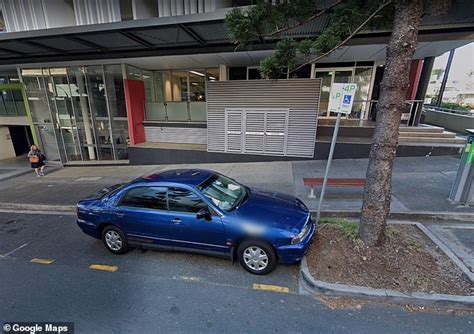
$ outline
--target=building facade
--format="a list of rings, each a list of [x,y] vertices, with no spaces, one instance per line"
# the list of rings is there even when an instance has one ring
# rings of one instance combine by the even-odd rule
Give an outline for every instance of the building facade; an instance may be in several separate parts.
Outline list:
[[[138,163],[198,162],[211,161],[250,161],[323,157],[335,116],[327,110],[332,83],[357,83],[358,87],[352,112],[344,121],[343,136],[369,138],[372,133],[389,32],[369,31],[358,34],[349,44],[316,63],[305,66],[287,78],[275,82],[260,80],[259,61],[269,55],[276,40],[258,41],[249,50],[235,51],[225,32],[224,16],[233,7],[251,5],[252,1],[188,0],[40,0],[0,0],[0,21],[3,25],[0,35],[0,89],[3,93],[0,105],[0,147],[6,147],[0,158],[24,153],[20,148],[35,142],[44,150],[49,159],[68,164],[112,161]],[[474,41],[474,5],[469,1],[457,1],[448,16],[441,21],[434,18],[425,18],[420,33],[420,43],[412,64],[403,123],[415,126],[418,122],[434,58],[449,50]],[[289,32],[290,36],[297,38],[316,36],[325,29],[330,19],[329,12],[312,23]],[[297,107],[305,101],[311,101],[313,108]],[[279,95],[278,107],[271,96]],[[220,112],[212,112],[217,104]],[[314,95],[305,93],[314,88]]]

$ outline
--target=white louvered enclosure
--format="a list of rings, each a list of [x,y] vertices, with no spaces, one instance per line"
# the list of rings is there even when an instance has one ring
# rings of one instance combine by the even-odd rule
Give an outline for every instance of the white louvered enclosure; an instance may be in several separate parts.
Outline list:
[[[286,155],[286,141],[288,129],[288,121],[289,109],[225,109],[225,131],[226,135],[225,144],[225,151],[231,153],[263,154],[266,155]]]
[[[266,80],[236,81],[208,82],[207,97],[208,111],[207,118],[208,152],[218,152],[278,156],[313,157],[316,137],[317,117],[319,106],[320,84],[319,79],[295,79],[291,80],[270,81]]]

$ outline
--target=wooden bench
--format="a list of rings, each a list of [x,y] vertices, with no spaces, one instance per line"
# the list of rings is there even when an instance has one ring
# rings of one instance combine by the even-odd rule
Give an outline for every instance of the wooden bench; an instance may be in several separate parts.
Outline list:
[[[328,178],[327,183],[327,187],[364,187],[365,183],[365,178]],[[324,178],[303,178],[304,184],[306,186],[310,186],[310,192],[307,198],[316,198],[314,190],[314,186],[322,186],[324,182]]]

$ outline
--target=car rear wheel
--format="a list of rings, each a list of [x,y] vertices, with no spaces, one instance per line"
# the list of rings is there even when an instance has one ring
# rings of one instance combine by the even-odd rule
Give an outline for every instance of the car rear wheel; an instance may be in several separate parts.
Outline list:
[[[124,254],[130,249],[128,245],[125,237],[123,233],[119,228],[112,226],[108,226],[104,228],[102,235],[102,239],[106,248],[111,252],[115,254]]]
[[[276,265],[276,254],[273,248],[267,243],[262,241],[256,240],[249,240],[241,243],[238,248],[238,257],[241,264],[244,269],[251,273],[259,275],[263,275],[269,273],[275,269]]]

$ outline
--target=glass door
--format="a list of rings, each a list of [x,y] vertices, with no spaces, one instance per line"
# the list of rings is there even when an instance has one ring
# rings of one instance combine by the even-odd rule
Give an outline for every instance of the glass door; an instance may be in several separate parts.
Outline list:
[[[60,161],[61,159],[58,147],[56,135],[53,123],[53,117],[50,108],[50,102],[48,98],[47,85],[43,76],[43,70],[39,68],[37,69],[24,69],[21,71],[22,81],[26,89],[28,102],[35,130],[38,135],[38,137],[40,148],[46,156],[49,161]]]
[[[333,73],[330,71],[317,71],[316,74],[316,78],[318,78],[322,79],[320,99],[319,108],[319,116],[328,116],[327,113],[329,101],[330,92],[332,84]]]
[[[321,78],[322,80],[319,115],[325,117],[334,117],[337,115],[334,113],[329,113],[328,111],[329,97],[331,88],[333,83],[348,83],[352,82],[353,74],[353,68],[346,68],[344,69],[316,69],[316,78]]]
[[[57,122],[58,126],[60,139],[59,143],[62,143],[62,147],[66,161],[79,161],[83,160],[81,147],[72,100],[72,95],[65,68],[55,68],[50,70],[50,80],[49,87],[52,97],[52,101],[55,105]]]
[[[82,154],[83,161],[97,160],[98,158],[96,140],[96,134],[94,130],[90,109],[89,97],[87,93],[86,84],[86,80],[83,67],[77,66],[73,67],[68,67],[67,72],[71,93],[71,99],[75,115]]]
[[[112,144],[113,140],[111,133],[111,123],[107,106],[106,87],[103,72],[103,67],[100,65],[85,66],[86,87],[87,88],[89,103],[94,131],[96,135],[97,150],[99,160],[115,160],[114,148]]]

